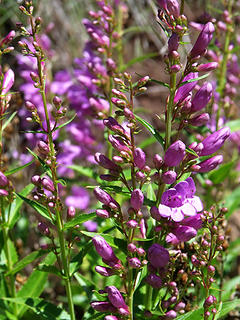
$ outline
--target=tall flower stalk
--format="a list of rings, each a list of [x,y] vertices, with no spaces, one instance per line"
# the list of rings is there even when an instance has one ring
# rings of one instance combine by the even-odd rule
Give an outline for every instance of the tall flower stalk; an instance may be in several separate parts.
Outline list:
[[[37,40],[37,34],[40,28],[41,22],[41,18],[33,18],[33,7],[31,2],[28,2],[25,7],[21,5],[20,10],[28,16],[30,22],[31,30],[29,33],[26,29],[22,28],[22,35],[24,36],[28,35],[32,40],[34,51],[31,51],[25,43],[20,43],[25,53],[35,57],[37,61],[37,73],[32,72],[30,75],[32,79],[35,83],[35,87],[39,89],[42,99],[44,110],[45,119],[38,118],[38,122],[47,137],[47,145],[43,141],[39,147],[40,151],[45,150],[42,153],[46,152],[48,157],[47,164],[51,172],[51,179],[47,178],[42,180],[42,185],[48,190],[52,192],[54,203],[54,212],[56,219],[54,224],[56,225],[60,251],[59,267],[65,283],[69,310],[71,320],[75,320],[75,316],[73,299],[71,285],[71,280],[69,268],[69,249],[68,252],[63,228],[63,210],[60,198],[59,192],[57,172],[56,152],[54,142],[53,133],[59,120],[56,117],[54,126],[52,126],[50,119],[50,112],[46,97],[46,66],[44,53]],[[61,101],[56,97],[54,102],[58,110],[60,110]],[[37,111],[33,105],[32,110],[36,113]],[[28,108],[31,109],[31,102],[28,103]],[[44,127],[43,120],[46,124],[46,128]],[[46,227],[44,233],[48,233]],[[35,182],[39,183],[39,179]],[[34,182],[33,178],[31,182]],[[44,145],[44,147],[40,147]]]

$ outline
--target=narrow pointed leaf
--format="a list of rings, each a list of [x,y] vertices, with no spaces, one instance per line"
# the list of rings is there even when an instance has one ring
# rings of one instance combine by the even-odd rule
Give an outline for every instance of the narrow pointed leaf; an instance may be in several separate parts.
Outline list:
[[[72,228],[77,225],[81,224],[86,221],[90,220],[96,217],[96,213],[94,211],[93,213],[85,214],[81,214],[64,224],[63,230],[68,230],[66,229]]]

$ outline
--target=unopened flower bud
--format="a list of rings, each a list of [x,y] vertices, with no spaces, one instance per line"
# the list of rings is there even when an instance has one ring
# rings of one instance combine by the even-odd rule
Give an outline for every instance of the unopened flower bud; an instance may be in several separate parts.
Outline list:
[[[69,206],[67,212],[68,219],[69,218],[73,218],[75,216],[76,212],[75,207],[71,206]]]
[[[39,151],[42,155],[48,155],[50,150],[48,146],[44,141],[40,140],[39,142],[38,140],[37,147]]]
[[[156,268],[162,268],[166,266],[168,264],[169,260],[169,253],[167,249],[166,249],[162,246],[156,243],[155,242],[148,250],[148,259],[152,265]]]
[[[129,266],[133,268],[137,269],[141,267],[141,261],[137,258],[136,257],[128,259]]]
[[[31,112],[35,110],[36,110],[36,106],[32,103],[30,101],[26,101],[25,104],[27,110]]]
[[[96,211],[96,215],[101,218],[109,218],[110,216],[109,212],[107,210],[101,209],[97,209]]]
[[[178,140],[172,144],[167,150],[164,157],[164,163],[169,167],[174,167],[179,165],[182,161],[185,155],[185,151],[186,147],[184,143],[182,141]]]
[[[101,257],[106,261],[108,262],[112,262],[116,263],[119,261],[115,255],[112,248],[111,247],[106,241],[103,237],[96,235],[98,236],[93,237],[93,239],[92,240],[96,250]]]
[[[6,176],[0,171],[0,187],[6,187],[7,186],[9,181],[8,180]]]
[[[137,211],[142,207],[144,199],[144,196],[141,190],[140,189],[136,189],[132,192],[131,197],[131,206]]]
[[[210,22],[208,22],[204,27],[198,37],[190,53],[190,56],[193,58],[200,55],[200,57],[204,53],[206,49],[213,37],[213,34],[215,30],[214,25]]]
[[[55,190],[55,188],[52,180],[47,176],[45,176],[44,178],[43,176],[41,183],[43,187],[49,191],[54,192]]]
[[[129,243],[127,247],[127,250],[132,253],[136,252],[136,248],[137,249],[135,244],[133,243]]]
[[[206,125],[209,121],[210,118],[208,113],[204,113],[202,114],[201,114],[193,118],[189,119],[189,123],[194,126],[199,126]]]
[[[128,228],[133,229],[137,227],[138,227],[138,222],[135,220],[129,220],[126,224]]]
[[[134,163],[140,170],[144,168],[146,160],[146,157],[144,151],[140,148],[136,148],[134,151],[133,160],[134,158]]]
[[[201,151],[201,156],[209,155],[216,152],[217,150],[221,148],[225,141],[230,135],[230,129],[227,127],[225,127],[217,131],[210,135],[202,141],[204,148],[202,152]]]
[[[162,181],[166,184],[171,184],[175,182],[177,177],[177,173],[175,171],[169,170],[171,171],[168,171],[164,173],[163,173],[162,177]]]
[[[191,111],[194,112],[198,111],[206,107],[212,96],[213,88],[211,83],[209,82],[205,82],[203,85],[197,92],[192,100],[192,106]]]
[[[211,158],[199,163],[198,165],[200,168],[199,167],[198,172],[205,173],[203,172],[208,172],[214,169],[223,162],[223,157],[222,155],[218,155]]]
[[[40,232],[41,233],[46,236],[49,236],[50,235],[50,231],[47,225],[43,222],[39,222],[38,224],[38,228]]]
[[[153,158],[153,162],[155,166],[155,168],[159,170],[162,166],[164,162],[162,158],[159,154],[155,154]]]
[[[108,277],[113,275],[114,273],[114,271],[110,268],[105,267],[101,266],[96,266],[95,269],[95,271],[102,275],[103,276]]]
[[[154,288],[159,289],[162,285],[162,281],[160,277],[152,273],[153,274],[149,274],[146,279],[146,282]]]

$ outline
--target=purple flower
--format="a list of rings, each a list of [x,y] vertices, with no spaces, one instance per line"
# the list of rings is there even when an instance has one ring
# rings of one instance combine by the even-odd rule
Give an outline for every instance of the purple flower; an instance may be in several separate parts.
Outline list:
[[[168,44],[168,50],[170,54],[173,51],[177,51],[179,44],[179,36],[175,33],[173,33],[169,39]]]
[[[168,171],[164,173],[163,173],[162,177],[162,181],[166,184],[171,184],[175,182],[177,177],[177,173],[175,171],[169,170],[171,171]]]
[[[140,148],[136,148],[134,151],[133,157],[134,161],[134,163],[141,171],[144,167],[146,162],[146,157],[144,151]]]
[[[0,187],[4,187],[7,186],[8,182],[8,180],[6,176],[0,171]]]
[[[108,286],[104,288],[108,295],[108,298],[114,307],[115,306],[117,308],[122,308],[128,311],[129,314],[128,307],[125,302],[119,290],[114,286]]]
[[[197,164],[200,168],[196,171],[198,172],[205,173],[203,172],[208,172],[214,169],[223,162],[223,157],[222,155],[218,155],[211,158]]]
[[[227,127],[225,127],[217,131],[210,135],[202,141],[202,143],[204,147],[201,153],[201,156],[205,156],[210,155],[214,153],[219,149],[221,148],[225,141],[230,135],[230,129]]]
[[[14,82],[14,73],[10,68],[4,75],[2,86],[2,88],[1,95],[5,95],[11,88]]]
[[[129,259],[128,260],[129,266],[133,267],[131,268],[135,268],[137,269],[141,267],[141,262],[138,258],[134,257]]]
[[[117,311],[117,310],[110,302],[106,301],[95,301],[97,302],[92,302],[91,304],[92,308],[96,310],[96,311],[103,312],[111,312],[116,313]]]
[[[144,199],[144,196],[141,190],[140,189],[136,189],[132,192],[131,197],[131,206],[136,210],[138,210],[142,207]]]
[[[183,101],[189,94],[194,88],[196,86],[197,82],[198,81],[192,81],[194,82],[189,82],[180,86],[175,95],[174,102],[174,103],[178,103]],[[186,82],[186,81],[194,79],[198,77],[198,73],[196,72],[194,73],[190,73],[186,76],[184,78],[182,81],[182,82]]]
[[[158,218],[159,221],[161,217],[166,218],[171,218],[173,221],[178,222],[183,220],[185,215],[188,216],[195,216],[199,212],[203,210],[203,206],[201,201],[199,197],[195,196],[194,195],[196,191],[195,185],[193,179],[189,177],[186,180],[179,183],[173,188],[171,188],[163,193],[161,203],[158,208],[158,214],[155,208],[154,214],[154,218]]]
[[[108,277],[113,275],[114,273],[114,271],[110,268],[105,267],[101,266],[96,266],[95,269],[95,271],[102,275],[103,276]]]
[[[95,155],[95,159],[98,164],[104,168],[110,170],[119,171],[119,166],[118,166],[112,161],[104,155],[100,153],[96,153]]]
[[[186,146],[185,145],[182,141],[178,140],[172,144],[167,150],[164,157],[164,162],[166,166],[170,167],[174,167],[179,165],[183,159],[185,155],[185,150]]]
[[[212,39],[213,38],[213,34],[215,30],[214,25],[210,22],[208,22],[204,27],[198,37],[190,53],[190,56],[193,58],[197,56],[202,55],[205,51],[208,45]]]
[[[90,199],[88,192],[83,188],[76,185],[74,185],[71,190],[71,195],[66,198],[65,203],[68,207],[72,206],[78,209],[83,210],[84,210],[88,207]]]
[[[96,250],[101,257],[107,262],[111,262],[118,263],[119,260],[118,259],[115,255],[112,248],[111,247],[106,241],[104,238],[98,235],[94,237],[93,238],[92,240]]]
[[[167,249],[166,249],[162,246],[156,243],[155,242],[148,250],[148,259],[152,266],[156,268],[163,268],[168,264],[169,260],[169,253]]]
[[[208,113],[204,113],[202,114],[196,116],[196,117],[189,119],[189,123],[194,126],[201,126],[207,124],[209,122],[210,118]]]
[[[195,112],[200,110],[206,107],[212,96],[213,88],[211,83],[209,82],[205,82],[203,85],[197,92],[192,100],[192,103],[191,112]]]

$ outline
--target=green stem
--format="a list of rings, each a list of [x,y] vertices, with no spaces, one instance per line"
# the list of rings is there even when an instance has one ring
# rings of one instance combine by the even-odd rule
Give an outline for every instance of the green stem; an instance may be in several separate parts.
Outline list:
[[[151,311],[152,309],[152,299],[153,287],[151,285],[147,284],[146,297],[146,301],[145,306],[146,304],[146,309],[147,311]]]
[[[37,61],[39,78],[40,82],[40,93],[42,98],[44,109],[45,117],[47,125],[47,131],[49,143],[50,150],[51,166],[52,179],[54,186],[55,192],[54,190],[54,195],[56,198],[56,205],[55,209],[56,221],[57,232],[59,241],[60,249],[61,263],[62,261],[64,279],[65,283],[69,309],[71,320],[75,320],[74,304],[73,301],[71,285],[71,279],[69,271],[69,267],[67,258],[66,253],[66,245],[64,237],[62,216],[61,213],[61,204],[59,199],[57,181],[56,164],[55,151],[49,115],[47,105],[45,87],[45,82],[44,75],[41,62],[42,58],[39,56],[37,56]],[[36,37],[34,33],[33,18],[31,17],[30,21],[31,23],[34,41],[36,41]]]
[[[170,146],[171,138],[172,117],[175,93],[176,89],[176,73],[172,73],[170,77],[170,94],[168,103],[167,107],[166,116],[165,123],[166,121],[166,127],[165,144],[165,151]]]
[[[222,101],[224,94],[224,90],[226,82],[227,65],[229,56],[229,46],[231,39],[233,31],[232,26],[233,25],[229,24],[227,30],[225,39],[223,55],[221,64],[219,72],[220,77],[218,86],[217,91],[220,95],[220,99],[216,117],[216,130],[220,129],[219,128],[219,120],[220,118],[223,105],[223,101]],[[228,7],[228,11],[231,18],[232,11],[233,1],[233,0],[229,0]]]

